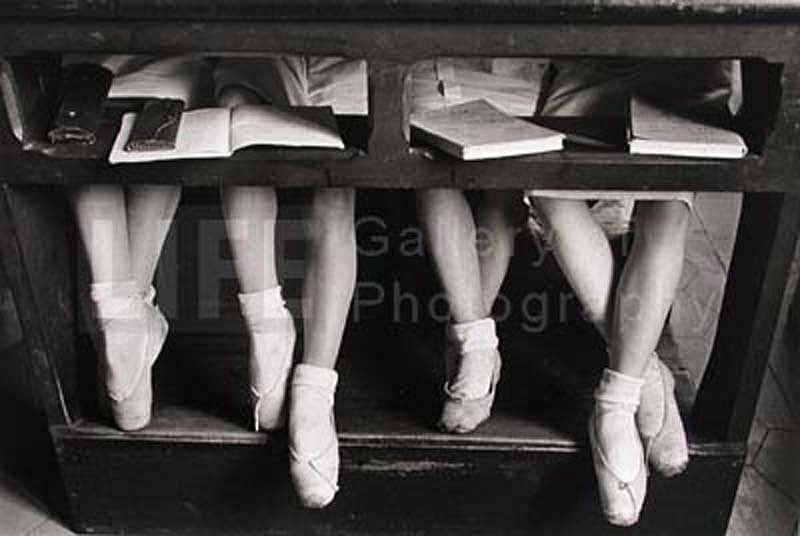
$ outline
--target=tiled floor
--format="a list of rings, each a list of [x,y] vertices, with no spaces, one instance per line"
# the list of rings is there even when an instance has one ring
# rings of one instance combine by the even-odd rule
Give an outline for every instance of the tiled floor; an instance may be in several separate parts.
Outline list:
[[[800,352],[791,334],[780,328],[782,347],[771,356],[748,444],[748,456],[728,529],[728,536],[794,536],[800,516],[800,382]],[[730,194],[703,194],[698,196],[688,243],[687,257],[676,305],[671,321],[683,362],[689,365],[694,379],[700,378],[712,345],[724,288],[724,277],[730,262],[734,236],[733,229],[739,213],[739,196]],[[796,253],[793,265],[793,279],[797,280],[798,258]]]
[[[792,335],[783,331],[783,349],[771,356],[748,446],[748,456],[728,530],[728,536],[800,536],[797,524],[800,514],[800,389],[800,344],[790,339]],[[704,194],[698,197],[684,272],[676,305],[670,322],[684,360],[689,365],[694,379],[700,378],[712,341],[722,297],[724,275],[729,263],[733,241],[733,226],[738,216],[739,197],[727,194]],[[55,536],[71,534],[49,511],[28,479],[19,477],[20,472],[6,469],[0,463],[0,536]],[[4,389],[9,383],[0,381],[0,409],[4,406]],[[0,415],[19,415],[13,407],[7,411],[0,410]],[[0,378],[9,377],[4,368],[0,366]]]

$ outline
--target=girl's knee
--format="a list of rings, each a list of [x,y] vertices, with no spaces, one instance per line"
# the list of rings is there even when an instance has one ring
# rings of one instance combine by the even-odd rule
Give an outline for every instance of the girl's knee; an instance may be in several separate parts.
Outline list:
[[[650,245],[660,246],[673,245],[682,245],[690,223],[691,211],[688,205],[681,201],[659,201],[655,202],[643,202],[637,207],[635,239]]]
[[[336,234],[344,234],[348,236],[354,233],[355,190],[347,188],[327,189],[318,190],[313,194],[308,222],[312,238]]]
[[[583,220],[590,216],[586,202],[582,200],[563,199],[546,197],[535,197],[533,199],[535,215],[542,220],[542,222],[548,230],[558,233],[567,233],[571,230],[578,230]]]
[[[220,106],[231,108],[242,105],[249,104],[257,104],[261,102],[260,96],[253,91],[243,86],[237,85],[228,85],[221,90],[217,98],[217,101]]]
[[[464,194],[461,190],[441,188],[433,188],[429,189],[421,189],[417,191],[416,196],[417,207],[421,218],[426,219],[433,218],[442,213],[449,206],[463,201]]]
[[[351,188],[328,188],[318,190],[314,192],[311,204],[312,216],[320,216],[326,219],[342,220],[352,220],[355,206],[355,191]]]

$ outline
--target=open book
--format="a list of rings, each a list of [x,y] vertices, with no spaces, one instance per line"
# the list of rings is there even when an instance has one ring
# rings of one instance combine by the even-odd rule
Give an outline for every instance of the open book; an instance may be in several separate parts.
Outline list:
[[[258,145],[344,149],[344,144],[336,126],[335,118],[330,107],[279,107],[263,105],[244,105],[232,109],[224,108],[205,108],[183,113],[177,135],[174,150],[137,152],[124,150],[136,119],[136,113],[128,113],[123,116],[120,129],[112,148],[109,158],[110,163],[127,163],[196,158],[217,158],[228,157],[241,148]]]
[[[630,118],[630,136],[629,145],[631,154],[640,154],[706,158],[735,159],[744,157],[747,153],[747,147],[743,139],[734,131],[705,122],[679,115],[657,107],[643,100],[633,97],[631,101]]]
[[[412,114],[410,119],[415,141],[434,147],[463,160],[473,160],[508,157],[552,151],[563,150],[564,134],[507,115],[483,100],[477,100],[458,105],[436,110]]]

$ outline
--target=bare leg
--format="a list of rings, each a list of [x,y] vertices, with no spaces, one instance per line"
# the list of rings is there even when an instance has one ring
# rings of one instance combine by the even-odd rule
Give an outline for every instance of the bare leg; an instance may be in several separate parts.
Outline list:
[[[614,524],[629,525],[637,520],[646,488],[646,473],[643,467],[643,453],[634,417],[640,398],[641,380],[618,375],[610,370],[605,370],[595,393],[596,402],[590,423],[590,435],[596,475],[606,516]],[[607,328],[613,277],[613,258],[609,243],[603,231],[591,215],[584,200],[575,200],[540,197],[535,200],[537,208],[547,223],[548,239],[563,271],[582,304],[586,314],[605,336],[608,332]]]
[[[641,377],[647,364],[647,360],[655,349],[663,330],[667,315],[674,299],[682,270],[690,212],[686,204],[680,201],[640,201],[636,210],[636,234],[632,250],[622,274],[614,310],[610,357],[610,368],[627,375]]]
[[[304,352],[301,363],[295,367],[293,376],[289,428],[290,470],[294,484],[302,503],[309,508],[322,508],[332,501],[338,489],[339,456],[333,408],[338,375],[333,369],[336,363],[355,285],[356,271],[356,247],[354,213],[356,192],[352,189],[321,189],[314,192],[307,220],[307,237],[306,271],[303,290],[304,332]]]
[[[589,320],[593,322],[602,335],[607,339],[614,268],[613,256],[609,242],[603,231],[592,217],[584,200],[561,199],[544,197],[537,197],[534,202],[547,223],[550,244],[561,268],[580,301]]]
[[[106,398],[117,426],[124,430],[135,430],[146,426],[150,419],[152,401],[151,368],[160,351],[166,336],[167,324],[160,312],[143,300],[141,290],[133,278],[124,189],[118,186],[90,186],[77,191],[74,196],[75,211],[79,229],[85,244],[92,278],[91,293],[95,316],[99,323],[100,330],[95,339],[101,357],[99,367],[105,387]],[[158,247],[152,255],[157,259]]]
[[[433,189],[417,192],[417,210],[428,241],[435,268],[449,304],[451,315],[456,323],[470,322],[487,317],[481,283],[481,270],[476,245],[476,229],[471,209],[462,191],[448,189]]]
[[[438,425],[443,430],[454,433],[469,433],[489,417],[494,397],[494,388],[499,377],[501,359],[497,347],[498,343],[495,324],[488,314],[504,276],[510,254],[505,220],[496,212],[489,210],[483,215],[493,230],[500,229],[497,237],[492,237],[490,244],[496,242],[497,250],[487,254],[482,263],[478,254],[476,226],[471,209],[462,190],[434,189],[417,192],[418,213],[427,237],[430,251],[448,302],[453,323],[448,327],[448,344],[445,349],[446,389],[447,395]],[[481,269],[485,270],[489,297],[485,298]]]
[[[515,230],[522,205],[520,191],[497,191],[493,190],[483,192],[481,202],[476,212],[476,218],[478,229],[478,252],[482,295],[486,317],[490,314],[493,306],[506,275],[514,250]]]
[[[122,187],[113,185],[92,185],[79,188],[73,195],[74,208],[80,235],[85,246],[90,269],[92,282],[96,283],[122,281],[127,281],[132,278],[128,231],[124,191]]]
[[[221,191],[223,211],[240,287],[242,293],[251,293],[276,287],[278,283],[275,255],[275,227],[278,207],[274,187],[222,186]],[[245,88],[231,86],[225,89],[219,97],[218,102],[221,106],[233,107],[243,104],[260,102],[260,97]]]
[[[128,239],[130,250],[132,275],[140,292],[146,293],[152,283],[159,258],[179,202],[181,189],[178,185],[140,185],[129,188],[127,205]]]
[[[266,187],[231,186],[222,188],[222,201],[225,217],[225,221],[240,287],[242,293],[251,293],[272,288],[278,285],[275,257],[275,227],[277,215],[277,203],[275,189]]]
[[[304,349],[302,363],[319,367],[333,368],[336,362],[355,286],[356,272],[356,250],[354,217],[355,193],[353,189],[322,189],[314,192],[308,219],[308,243],[306,259],[307,265],[303,291],[304,313]]]

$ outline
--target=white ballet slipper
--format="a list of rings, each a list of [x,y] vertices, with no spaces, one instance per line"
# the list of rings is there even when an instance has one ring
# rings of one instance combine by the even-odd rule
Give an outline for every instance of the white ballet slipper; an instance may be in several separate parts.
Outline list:
[[[340,462],[333,407],[338,375],[334,370],[299,363],[295,368],[292,383],[289,433],[290,469],[294,486],[303,506],[310,508],[323,508],[332,502],[338,490],[338,479]]]
[[[292,316],[285,306],[281,293],[281,287],[278,286],[268,290],[238,295],[241,310],[248,327],[249,343],[250,398],[255,430],[265,429],[269,430],[282,427],[286,420],[286,397],[296,338],[296,332]]]
[[[606,369],[595,392],[595,406],[589,422],[589,436],[594,467],[603,511],[609,523],[619,526],[630,526],[638,521],[647,491],[647,470],[643,449],[635,422],[635,414],[641,393],[642,380]]]
[[[501,358],[497,349],[498,345],[495,322],[490,317],[480,320],[448,326],[447,343],[445,349],[446,381],[444,387],[445,399],[438,427],[447,432],[462,434],[471,432],[490,416],[501,368]]]
[[[679,474],[685,470],[689,461],[687,439],[675,396],[675,380],[669,368],[659,358],[655,351],[649,360],[645,373],[639,408],[636,414],[637,427],[644,443],[646,456],[651,466],[661,474],[668,477]]]
[[[91,285],[91,295],[95,308],[95,315],[100,324],[100,370],[113,418],[117,426],[124,431],[134,431],[145,427],[150,422],[152,409],[152,368],[159,355],[167,336],[168,325],[162,313],[154,304],[155,290],[151,287],[145,296],[139,294],[133,281],[108,283],[96,283]]]

